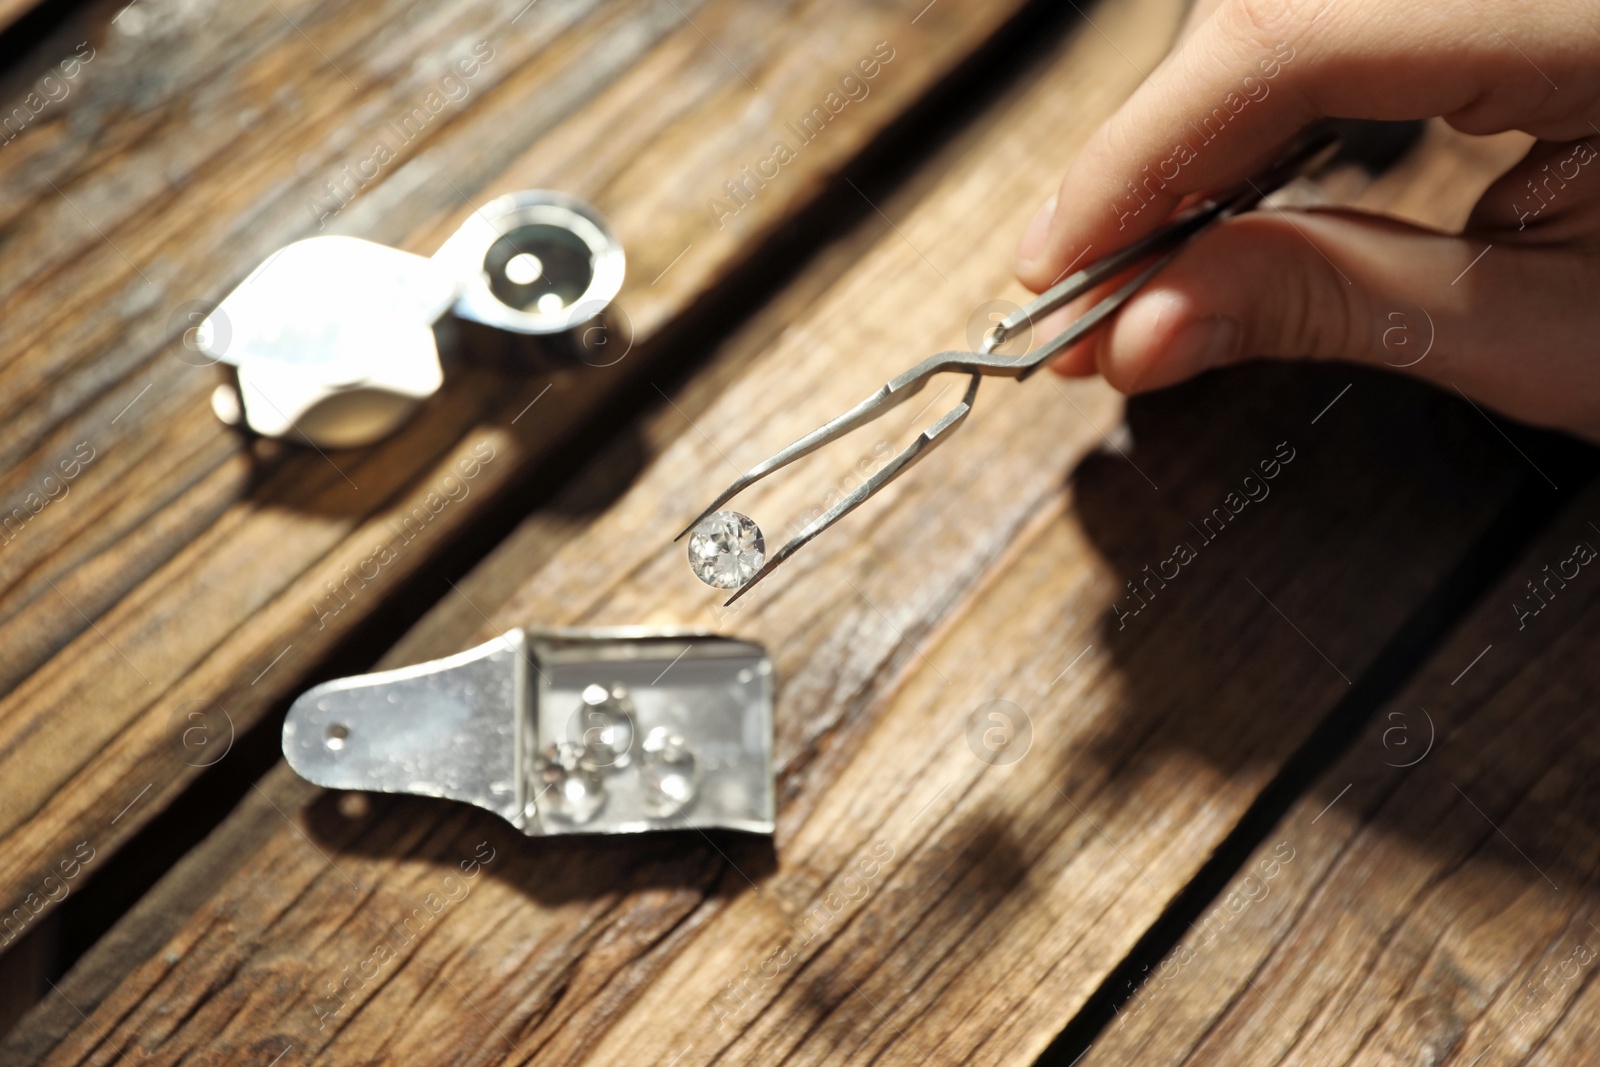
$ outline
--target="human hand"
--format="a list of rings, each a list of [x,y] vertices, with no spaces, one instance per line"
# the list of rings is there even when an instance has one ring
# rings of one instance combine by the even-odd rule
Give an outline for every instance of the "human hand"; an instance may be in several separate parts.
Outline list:
[[[1183,42],[1090,140],[1021,240],[1017,275],[1040,292],[1080,262],[1096,260],[1155,229],[1189,198],[1240,182],[1271,162],[1305,126],[1323,117],[1411,119],[1439,116],[1469,135],[1519,129],[1539,138],[1526,157],[1483,194],[1462,234],[1447,234],[1351,210],[1258,211],[1224,222],[1197,238],[1102,329],[1058,358],[1055,369],[1073,377],[1098,372],[1127,394],[1160,388],[1212,367],[1254,356],[1350,360],[1394,367],[1416,357],[1384,345],[1396,314],[1423,312],[1434,328],[1432,349],[1405,371],[1461,391],[1511,416],[1600,438],[1600,71],[1600,1],[1445,0],[1403,5],[1380,0],[1222,0],[1197,13]]]

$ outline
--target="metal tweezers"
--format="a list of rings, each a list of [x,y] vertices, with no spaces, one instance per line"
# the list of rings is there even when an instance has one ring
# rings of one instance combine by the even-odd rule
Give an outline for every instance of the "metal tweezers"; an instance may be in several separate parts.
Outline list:
[[[856,489],[808,525],[774,555],[724,603],[731,605],[803,546],[870,498],[956,431],[970,411],[983,375],[1024,379],[1100,326],[1182,250],[1189,240],[1217,222],[1251,210],[1275,190],[1327,160],[1338,141],[1333,131],[1320,127],[1305,134],[1295,148],[1270,168],[1228,193],[1197,206],[1147,236],[1069,276],[994,325],[978,352],[952,351],[937,353],[889,381],[864,401],[761,462],[733,482],[674,540],[679,540],[748,486],[877,418],[918,393],[936,375],[950,371],[972,376],[962,400]],[[1015,332],[1151,257],[1153,261],[1036,350],[1015,356],[995,353]]]

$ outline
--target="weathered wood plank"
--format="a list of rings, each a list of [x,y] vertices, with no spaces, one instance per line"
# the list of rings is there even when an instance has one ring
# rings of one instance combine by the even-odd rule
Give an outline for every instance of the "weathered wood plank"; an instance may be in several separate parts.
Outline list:
[[[1288,812],[1234,881],[1132,996],[1083,1060],[1083,1064],[1412,1063],[1505,1065],[1591,1062],[1597,1016],[1594,971],[1600,956],[1600,856],[1596,693],[1600,671],[1593,649],[1600,630],[1600,588],[1589,565],[1600,542],[1600,492],[1586,492],[1512,568],[1418,677],[1384,709],[1351,752]]]
[[[863,226],[818,256],[814,265],[745,324],[715,360],[674,397],[674,405],[646,420],[597,455],[566,489],[520,524],[481,564],[459,580],[417,626],[384,655],[377,667],[396,667],[454,653],[476,637],[487,613],[494,613],[521,583],[540,570],[560,547],[583,532],[589,519],[623,492],[642,458],[655,455],[687,429],[684,416],[694,417],[791,323],[842,269],[870,246],[877,233]],[[4,1047],[20,1059],[29,1058],[80,1023],[79,1006],[89,1011],[139,963],[153,957],[215,887],[228,879],[281,825],[283,813],[304,807],[315,790],[280,763],[239,806],[106,936],[58,984],[59,994],[43,1002],[22,1040]],[[16,1019],[37,997],[38,971],[29,960],[17,960]]]
[[[384,1061],[699,1062],[843,1059],[1017,1061],[1040,1051],[1168,903],[1279,767],[1420,602],[1531,474],[1474,412],[1424,389],[1365,374],[1336,418],[1310,422],[1352,376],[1279,367],[1236,370],[1133,405],[1130,439],[1095,453],[1119,406],[1099,384],[1039,381],[989,390],[959,437],[726,616],[664,538],[726,474],[856,399],[910,359],[962,333],[967,309],[1004,288],[1012,236],[1079,140],[1158,53],[1140,23],[1177,11],[1154,0],[1095,13],[1106,40],[1084,33],[990,120],[928,169],[938,180],[881,206],[895,226],[692,421],[623,498],[491,610],[476,636],[513,624],[710,623],[765,641],[780,665],[780,823],[775,842],[687,835],[628,841],[524,841],[489,817],[426,800],[319,795],[222,884],[47,1057],[56,1062],[112,1062],[123,1048],[151,1058],[296,1055]],[[1275,488],[1125,630],[1110,611],[1124,583],[1276,453]],[[1459,221],[1486,175],[1437,152],[1370,197],[1446,225]],[[849,447],[753,494],[740,507],[774,522],[812,508],[857,459]],[[1013,764],[987,764],[965,740],[970,713],[996,698],[1031,717],[1033,746]],[[496,857],[421,938],[390,931],[483,842]],[[445,607],[428,629],[458,626],[465,613]]]
[[[26,508],[0,548],[0,773],[9,784],[0,799],[0,903],[11,910],[87,835],[106,856],[184,789],[198,771],[176,740],[187,708],[241,732],[298,689],[323,656],[527,477],[552,446],[661,355],[663,332],[736,272],[885,128],[992,35],[1021,5],[947,1],[913,25],[904,11],[824,0],[767,5],[458,0],[445,5],[141,5],[146,17],[102,28],[74,92],[0,152],[0,291],[8,312],[0,324],[0,514]],[[269,252],[319,225],[430,252],[479,201],[537,184],[585,195],[609,215],[629,252],[630,280],[618,302],[635,326],[635,353],[608,370],[511,378],[483,367],[456,367],[446,388],[405,430],[380,447],[328,456],[261,443],[249,448],[214,421],[205,404],[215,373],[179,360],[172,314],[193,299],[220,296]],[[883,39],[894,57],[879,67],[866,98],[849,104],[722,228],[706,205],[743,166],[766,157],[785,120],[817,105]],[[419,137],[401,144],[391,123],[445,85],[446,61],[474,54],[478,67]],[[383,542],[400,556],[340,604],[328,595]],[[382,141],[396,155],[365,188],[346,177]],[[393,532],[419,506],[430,518],[419,536]]]

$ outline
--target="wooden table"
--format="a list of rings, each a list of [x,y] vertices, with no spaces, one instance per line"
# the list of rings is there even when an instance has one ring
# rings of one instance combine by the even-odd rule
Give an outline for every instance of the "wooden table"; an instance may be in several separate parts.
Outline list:
[[[1017,234],[1081,143],[1167,50],[1181,0],[1108,0],[1087,9],[1018,0],[725,2],[721,0],[141,3],[30,14],[6,32],[26,53],[4,85],[12,100],[76,54],[70,87],[0,151],[0,448],[6,532],[0,554],[0,879],[5,1063],[908,1063],[1587,1063],[1600,1021],[1599,793],[1600,583],[1580,560],[1600,538],[1590,453],[1402,379],[1338,366],[1244,366],[1126,404],[1098,381],[991,384],[961,435],[729,612],[690,575],[671,536],[732,475],[927,353],[959,343],[981,302],[1023,296],[1007,268]],[[524,625],[693,625],[763,641],[777,662],[778,831],[770,838],[672,833],[625,840],[529,840],[488,814],[444,801],[323,792],[287,771],[277,747],[286,705],[317,680],[444,655]],[[441,394],[382,445],[328,454],[239,437],[209,413],[216,371],[179,359],[184,310],[221,297],[272,249],[321,229],[430,253],[479,202],[531,186],[562,189],[595,202],[628,249],[629,355],[605,370],[508,372],[460,350]],[[1525,141],[1428,131],[1420,148],[1381,178],[1340,170],[1321,195],[1451,228]],[[810,512],[875,448],[915,432],[910,410],[743,499],[757,516]],[[468,455],[493,457],[383,572],[330,613],[324,590]],[[968,742],[969,723],[998,700],[1026,739],[998,761]],[[370,966],[396,920],[426,904],[429,921]],[[761,185],[742,178],[783,137],[793,157]],[[441,879],[477,859],[467,894],[435,909]],[[1146,580],[1179,541],[1195,553],[1176,579]],[[802,144],[785,125],[817,107],[828,121]],[[1235,517],[1206,518],[1269,469]],[[421,106],[429,120],[406,141],[391,123]]]

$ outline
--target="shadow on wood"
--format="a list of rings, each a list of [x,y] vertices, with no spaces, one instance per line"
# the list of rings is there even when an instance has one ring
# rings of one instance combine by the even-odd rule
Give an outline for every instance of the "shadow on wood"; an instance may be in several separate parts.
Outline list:
[[[1461,551],[1492,517],[1480,503],[1535,476],[1473,409],[1429,387],[1385,375],[1346,368],[1254,364],[1209,374],[1184,386],[1135,398],[1127,406],[1129,441],[1088,456],[1073,474],[1075,516],[1124,583],[1101,623],[1098,646],[1115,658],[1128,690],[1126,719],[1114,736],[1096,740],[1097,757],[1119,767],[1146,746],[1183,746],[1226,772],[1277,761],[1316,724],[1310,720],[1282,728],[1316,693],[1343,690],[1358,681],[1389,627],[1381,619],[1427,595],[1427,556]],[[1267,684],[1287,673],[1307,701],[1277,699]]]
[[[445,799],[328,791],[306,808],[308,828],[319,847],[327,851],[389,860],[413,859],[447,871],[485,842],[495,851],[497,861],[484,864],[484,871],[545,907],[579,900],[592,900],[648,888],[681,887],[732,898],[758,885],[777,868],[771,838],[726,831],[527,837],[490,813]],[[417,828],[427,828],[425,837],[416,837]]]

